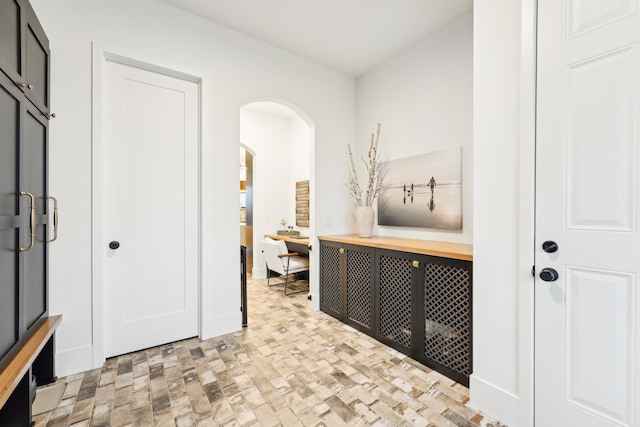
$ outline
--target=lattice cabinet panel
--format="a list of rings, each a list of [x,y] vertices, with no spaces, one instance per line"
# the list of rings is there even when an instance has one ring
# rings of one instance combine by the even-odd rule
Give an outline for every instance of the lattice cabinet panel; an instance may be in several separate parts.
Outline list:
[[[346,315],[347,319],[353,322],[358,326],[369,330],[373,329],[373,291],[372,293],[374,268],[373,265],[373,250],[365,251],[346,249]]]
[[[430,256],[424,267],[424,314],[425,324],[424,343],[424,356],[428,359],[457,373],[460,377],[454,375],[456,380],[463,383],[468,383],[468,378],[471,373],[471,273],[470,263],[460,262],[454,262]]]
[[[340,279],[340,255],[339,248],[326,245],[320,245],[320,265],[321,269],[320,280],[320,306],[322,310],[338,318],[342,318]]]
[[[410,259],[381,254],[379,258],[379,335],[392,343],[399,345],[401,351],[410,354],[412,345],[412,264]]]

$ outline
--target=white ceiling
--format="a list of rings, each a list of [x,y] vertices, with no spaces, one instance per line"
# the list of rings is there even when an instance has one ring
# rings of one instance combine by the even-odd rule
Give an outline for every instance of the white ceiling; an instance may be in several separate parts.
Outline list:
[[[353,76],[358,76],[408,47],[455,17],[472,7],[472,0],[159,0],[245,34],[259,39]]]

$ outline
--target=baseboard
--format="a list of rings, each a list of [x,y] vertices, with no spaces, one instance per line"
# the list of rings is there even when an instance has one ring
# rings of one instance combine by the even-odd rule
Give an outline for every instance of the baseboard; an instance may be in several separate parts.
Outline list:
[[[86,345],[62,351],[56,351],[55,358],[55,373],[58,377],[62,377],[82,372],[93,369],[93,345]]]
[[[319,294],[313,293],[310,292],[309,294],[311,298],[310,303],[310,307],[315,311],[319,311],[320,309],[320,298]]]
[[[252,278],[257,279],[265,279],[267,276],[267,272],[266,268],[258,268],[254,267],[251,272]]]
[[[518,423],[518,406],[519,404],[518,397],[492,384],[487,381],[480,378],[473,373],[470,378],[470,400],[467,404],[473,408],[481,411],[486,415],[499,421],[511,427],[517,427]]]
[[[230,313],[218,316],[209,317],[202,325],[201,339],[203,340],[239,331],[242,327],[242,314],[238,307],[237,313]],[[249,305],[249,311],[251,308]]]

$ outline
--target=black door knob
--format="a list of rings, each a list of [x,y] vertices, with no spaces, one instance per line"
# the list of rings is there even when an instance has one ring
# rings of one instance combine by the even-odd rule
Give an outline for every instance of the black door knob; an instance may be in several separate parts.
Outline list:
[[[550,282],[555,281],[559,278],[559,274],[558,273],[555,269],[551,268],[544,268],[540,273],[540,278],[544,281]]]
[[[547,253],[552,253],[556,252],[559,248],[558,244],[556,242],[552,241],[545,241],[542,245],[542,249]]]
[[[120,244],[118,241],[111,241],[109,244],[109,248],[114,250],[119,248]]]

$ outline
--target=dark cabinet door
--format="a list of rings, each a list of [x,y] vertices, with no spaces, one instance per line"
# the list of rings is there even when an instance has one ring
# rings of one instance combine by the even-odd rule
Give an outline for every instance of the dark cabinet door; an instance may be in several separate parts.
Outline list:
[[[18,213],[18,188],[21,100],[22,96],[20,92],[11,81],[0,72],[0,139],[0,289],[0,360],[18,340],[18,285],[19,276],[17,268],[19,263],[18,240],[19,220]]]
[[[374,309],[374,295],[373,288],[375,267],[374,269],[375,249],[361,246],[344,245],[344,252],[342,256],[346,265],[344,269],[345,281],[343,294],[345,311],[344,316],[345,322],[359,330],[373,336],[375,320]]]
[[[462,384],[468,386],[469,382],[469,377],[472,372],[472,263],[465,261],[426,256],[423,264],[424,320],[424,338],[420,344],[419,360],[428,366],[435,369]]]
[[[380,249],[376,251],[377,260],[376,264],[378,268],[377,275],[376,300],[379,323],[374,337],[407,355],[415,355],[414,344],[418,340],[419,325],[419,314],[416,306],[420,297],[418,290],[419,283],[416,277],[420,270],[415,267],[416,254]]]
[[[29,250],[22,253],[24,270],[22,272],[23,276],[24,300],[24,330],[28,328],[47,311],[47,228],[47,160],[48,120],[34,107],[26,101],[26,109],[24,116],[21,163],[22,167],[20,188],[24,191],[30,193],[33,197],[35,212],[35,227],[32,231],[31,216],[31,196],[22,196],[20,207],[22,221],[21,234],[22,247],[33,246]]]
[[[21,80],[23,73],[23,62],[22,53],[24,26],[24,16],[22,4],[22,0],[0,0],[0,68],[6,73],[9,78],[15,82]]]
[[[41,112],[49,114],[49,41],[34,12],[26,0],[0,0],[0,68]]]
[[[320,247],[320,306],[321,310],[341,320],[343,319],[342,313],[343,309],[341,293],[342,281],[342,277],[344,277],[343,264],[341,261],[340,251],[341,247],[339,244],[331,242],[321,242]]]
[[[49,41],[32,8],[24,8],[26,18],[24,34],[24,69],[23,78],[27,85],[24,89],[27,98],[43,113],[49,113]]]

